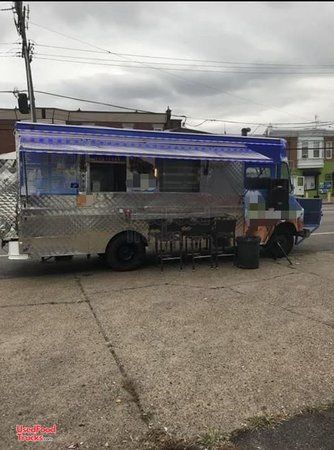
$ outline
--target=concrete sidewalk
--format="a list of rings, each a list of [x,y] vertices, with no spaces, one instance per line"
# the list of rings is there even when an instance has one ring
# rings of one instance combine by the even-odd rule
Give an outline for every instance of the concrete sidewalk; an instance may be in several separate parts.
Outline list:
[[[193,272],[189,266],[181,273],[174,264],[167,265],[163,273],[153,265],[139,271],[127,273],[115,273],[100,268],[89,272],[61,274],[57,273],[5,279],[0,283],[1,361],[0,365],[2,410],[0,432],[5,448],[22,448],[15,435],[15,425],[20,424],[30,426],[42,422],[49,426],[56,424],[58,428],[53,443],[47,443],[48,448],[67,448],[74,444],[80,448],[99,449],[103,448],[124,449],[164,448],[157,436],[172,441],[201,442],[211,449],[208,444],[210,436],[222,436],[245,425],[248,419],[264,416],[293,415],[307,407],[333,402],[334,396],[334,308],[332,299],[334,252],[294,255],[292,267],[285,261],[262,260],[260,270],[244,271],[233,267],[231,261],[225,259],[217,269],[210,269],[207,262],[199,263]]]
[[[72,444],[79,444],[83,448],[103,448],[107,443],[112,448],[138,448],[134,441],[145,431],[138,411],[129,394],[124,390],[122,376],[116,363],[111,356],[87,303],[76,303],[82,301],[79,288],[75,294],[73,304],[70,297],[65,301],[54,298],[55,304],[39,304],[39,289],[36,285],[36,304],[28,306],[14,306],[12,302],[6,303],[2,294],[1,323],[1,402],[2,418],[0,426],[1,448],[11,449],[22,448],[15,435],[15,425],[31,426],[38,424],[49,426],[56,424],[58,429],[52,444],[47,443],[48,448],[66,448]],[[33,295],[25,300],[31,304],[35,299]]]

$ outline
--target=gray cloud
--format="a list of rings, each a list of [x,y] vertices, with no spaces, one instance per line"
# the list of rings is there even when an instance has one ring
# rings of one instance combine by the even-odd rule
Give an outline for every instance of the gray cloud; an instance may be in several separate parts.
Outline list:
[[[117,2],[31,2],[30,7],[31,21],[63,34],[72,36],[91,44],[117,52],[165,56],[176,58],[206,59],[231,62],[229,67],[238,73],[170,72],[140,67],[134,70],[128,68],[48,61],[36,58],[40,53],[57,54],[61,60],[68,51],[36,46],[36,57],[33,62],[33,75],[36,89],[162,112],[169,104],[175,112],[195,117],[220,117],[234,120],[263,122],[312,120],[317,113],[322,120],[331,119],[332,110],[333,76],[291,75],[280,74],[281,69],[272,66],[271,73],[242,73],[250,70],[240,62],[303,64],[315,64],[334,63],[331,36],[334,2],[316,2]],[[0,89],[25,88],[26,83],[23,60],[0,57]],[[27,34],[38,44],[94,49],[92,46],[61,36],[31,24]],[[1,12],[0,17],[0,42],[14,42],[17,38],[11,12]],[[72,109],[81,108],[98,109],[92,106],[36,94],[38,105],[65,107]],[[1,106],[14,107],[17,101],[11,96],[1,95]],[[109,54],[110,59],[118,59],[122,65],[137,57],[118,58]],[[223,125],[206,123],[200,129],[217,129]],[[108,58],[108,55],[77,53],[73,55]],[[305,68],[300,65],[299,72],[306,72]],[[10,2],[2,2],[1,5],[8,6]],[[1,52],[9,47],[0,47]]]

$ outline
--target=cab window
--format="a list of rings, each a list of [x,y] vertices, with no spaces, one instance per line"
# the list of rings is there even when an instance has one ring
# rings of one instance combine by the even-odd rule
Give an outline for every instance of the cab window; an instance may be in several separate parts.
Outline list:
[[[268,189],[270,185],[270,181],[272,177],[271,168],[268,166],[250,166],[246,168],[245,185],[246,189]]]

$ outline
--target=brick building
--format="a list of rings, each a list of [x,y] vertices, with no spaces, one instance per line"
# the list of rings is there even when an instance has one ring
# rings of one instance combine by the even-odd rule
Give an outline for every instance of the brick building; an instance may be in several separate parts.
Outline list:
[[[317,128],[304,130],[292,129],[276,129],[269,127],[266,132],[267,136],[283,138],[287,141],[287,154],[291,170],[292,178],[299,195],[305,195],[312,197],[325,194],[334,191],[334,130]]]
[[[181,128],[181,120],[177,120],[171,119],[171,110],[168,108],[165,113],[122,112],[92,111],[85,111],[79,110],[73,111],[55,108],[36,108],[37,122],[53,123],[75,125],[88,125],[103,126],[119,128],[128,128],[148,130],[156,130],[177,129]],[[0,108],[0,154],[15,151],[14,126],[17,121],[30,121],[30,115],[22,114],[16,109],[8,109]]]

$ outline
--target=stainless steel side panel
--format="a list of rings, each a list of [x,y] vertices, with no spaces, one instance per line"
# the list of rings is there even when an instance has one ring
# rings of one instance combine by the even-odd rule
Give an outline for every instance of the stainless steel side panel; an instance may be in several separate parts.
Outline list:
[[[212,163],[207,171],[201,170],[200,192],[187,193],[167,192],[132,192],[98,193],[86,195],[59,195],[21,196],[21,202],[18,225],[20,252],[35,257],[73,254],[104,253],[111,238],[121,232],[130,230],[140,232],[149,242],[150,236],[149,230],[154,227],[154,221],[164,219],[205,218],[220,217],[237,219],[239,231],[237,233],[242,233],[243,223],[243,164]]]
[[[144,193],[101,193],[79,196],[68,196],[64,195],[54,196],[30,196],[26,199],[22,197],[22,208],[19,217],[20,251],[38,257],[71,254],[104,253],[109,240],[120,232],[130,230],[137,231],[149,240],[149,226],[156,220],[163,219],[225,217],[241,219],[243,213],[239,196],[235,194],[224,196],[208,193]]]
[[[14,159],[0,160],[0,239],[9,239],[17,237],[17,221],[18,199],[18,190],[17,167],[17,161]]]

